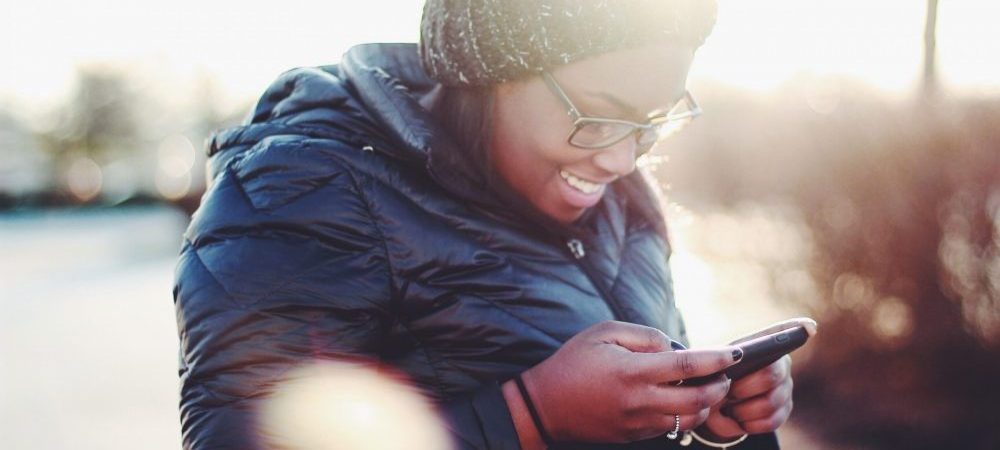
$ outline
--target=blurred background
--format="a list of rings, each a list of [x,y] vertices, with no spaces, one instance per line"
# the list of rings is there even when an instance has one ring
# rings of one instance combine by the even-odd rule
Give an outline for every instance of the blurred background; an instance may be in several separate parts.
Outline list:
[[[788,316],[809,315],[820,322],[820,335],[795,354],[796,412],[780,433],[788,448],[849,449],[1000,449],[1000,391],[992,386],[1000,377],[1000,57],[1000,3],[988,1],[867,0],[721,0],[717,28],[697,56],[689,87],[707,113],[659,149],[654,169],[667,195],[677,295],[696,345],[718,344]],[[374,0],[345,3],[289,0],[281,4],[180,0],[169,2],[38,0],[5,4],[0,10],[0,364],[0,440],[4,448],[119,449],[143,442],[148,449],[179,449],[177,341],[171,293],[174,261],[190,214],[205,187],[203,141],[213,129],[238,124],[268,83],[289,68],[335,63],[350,45],[365,42],[417,40],[421,0]]]

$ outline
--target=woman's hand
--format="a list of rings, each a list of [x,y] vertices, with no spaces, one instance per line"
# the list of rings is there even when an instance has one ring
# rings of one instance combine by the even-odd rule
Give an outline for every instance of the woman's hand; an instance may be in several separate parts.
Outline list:
[[[791,373],[791,357],[787,355],[768,366],[732,382],[729,394],[723,403],[716,406],[699,432],[707,437],[721,442],[731,440],[745,434],[759,434],[773,431],[785,423],[790,416],[793,406],[792,392],[793,384]],[[810,319],[793,319],[782,322],[736,341],[731,344],[737,344],[761,336],[774,333],[798,326],[804,327],[811,337],[817,333],[817,323]]]
[[[674,429],[675,414],[680,415],[680,429],[685,430],[695,428],[706,420],[712,406],[721,402],[729,390],[729,382],[724,376],[701,386],[671,386],[671,382],[718,372],[735,363],[743,354],[735,347],[725,347],[720,349],[672,351],[669,338],[657,329],[628,323],[610,321],[597,324],[581,332],[569,340],[552,356],[521,375],[547,432],[557,441],[624,443],[657,436]]]
[[[791,374],[791,358],[787,354],[775,363],[732,382],[729,394],[721,404],[713,408],[702,429],[698,430],[700,434],[707,434],[707,438],[721,442],[732,440],[744,434],[759,434],[773,431],[786,422],[791,413],[793,405],[792,395],[793,385]]]

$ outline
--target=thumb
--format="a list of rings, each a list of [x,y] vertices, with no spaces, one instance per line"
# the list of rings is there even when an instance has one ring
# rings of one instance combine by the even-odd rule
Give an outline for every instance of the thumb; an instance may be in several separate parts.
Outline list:
[[[611,321],[605,323],[601,334],[601,341],[618,345],[632,352],[647,353],[663,352],[672,350],[670,338],[660,330],[652,327],[623,322]]]

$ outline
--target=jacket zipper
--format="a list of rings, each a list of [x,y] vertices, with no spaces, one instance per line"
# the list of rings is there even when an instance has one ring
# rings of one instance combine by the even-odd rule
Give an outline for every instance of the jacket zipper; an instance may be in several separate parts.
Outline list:
[[[577,238],[571,238],[566,243],[574,259],[585,275],[598,292],[604,302],[610,307],[616,321],[627,321],[623,312],[610,294],[599,281],[585,256],[586,256],[585,246],[581,240]]]

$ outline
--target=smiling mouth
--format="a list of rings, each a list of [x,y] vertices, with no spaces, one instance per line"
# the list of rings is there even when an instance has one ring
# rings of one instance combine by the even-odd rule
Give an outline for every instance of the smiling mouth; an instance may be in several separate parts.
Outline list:
[[[560,170],[559,173],[562,178],[567,181],[568,184],[574,188],[586,194],[594,194],[601,190],[604,186],[604,184],[591,182],[586,180],[584,180],[571,174],[565,170]]]

